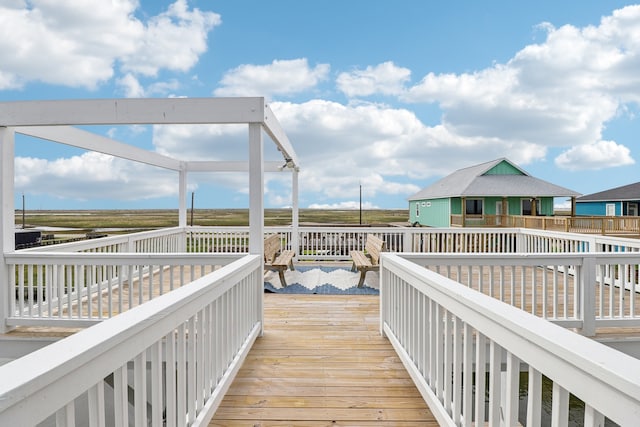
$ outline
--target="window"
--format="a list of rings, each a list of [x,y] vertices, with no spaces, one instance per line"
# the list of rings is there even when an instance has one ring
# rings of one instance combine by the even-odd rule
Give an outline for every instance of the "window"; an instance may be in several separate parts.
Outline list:
[[[419,217],[420,215],[420,205],[417,201],[416,206],[416,217]]]
[[[521,199],[521,215],[532,215],[532,199]],[[536,215],[540,215],[541,209],[541,201],[540,199],[536,199]]]
[[[466,202],[465,211],[466,215],[482,215],[483,213],[483,200],[481,199],[467,199]]]

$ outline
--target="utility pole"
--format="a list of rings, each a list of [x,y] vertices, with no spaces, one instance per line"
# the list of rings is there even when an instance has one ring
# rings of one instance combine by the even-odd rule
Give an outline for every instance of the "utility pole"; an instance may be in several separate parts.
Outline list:
[[[25,196],[23,192],[22,195],[22,229],[25,229]]]

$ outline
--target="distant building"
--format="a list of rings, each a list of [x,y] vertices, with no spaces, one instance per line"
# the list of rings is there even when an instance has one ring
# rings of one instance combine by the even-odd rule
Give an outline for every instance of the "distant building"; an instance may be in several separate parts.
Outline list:
[[[639,216],[638,206],[640,205],[640,182],[630,184],[599,192],[582,196],[576,199],[575,215],[582,216]]]
[[[448,227],[452,225],[451,218],[456,215],[461,216],[465,225],[476,221],[478,225],[486,224],[486,216],[493,216],[498,222],[501,215],[539,215],[550,216],[554,214],[554,198],[559,197],[575,198],[581,194],[533,177],[505,157],[496,160],[461,169],[443,178],[409,198],[410,223],[420,225],[435,227]]]

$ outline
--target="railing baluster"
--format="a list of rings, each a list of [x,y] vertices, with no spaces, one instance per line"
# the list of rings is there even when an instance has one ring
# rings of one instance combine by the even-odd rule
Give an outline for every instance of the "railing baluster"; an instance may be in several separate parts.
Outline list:
[[[488,425],[494,427],[499,427],[502,413],[501,410],[501,406],[503,393],[502,388],[502,371],[501,373],[502,356],[503,350],[495,341],[490,340],[489,373],[489,410]],[[508,423],[505,425],[513,425]]]
[[[105,427],[105,404],[104,383],[102,380],[88,390],[89,426],[94,427]]]
[[[527,418],[526,427],[540,427],[541,423],[542,405],[542,374],[534,368],[530,366],[528,372],[527,406]]]
[[[476,425],[480,425],[486,421],[485,414],[485,401],[486,379],[485,377],[486,373],[486,343],[485,336],[476,330],[476,359],[475,382],[475,417],[474,417]]]
[[[552,427],[568,427],[569,403],[569,392],[563,388],[556,382],[554,381],[552,391],[552,423]]]

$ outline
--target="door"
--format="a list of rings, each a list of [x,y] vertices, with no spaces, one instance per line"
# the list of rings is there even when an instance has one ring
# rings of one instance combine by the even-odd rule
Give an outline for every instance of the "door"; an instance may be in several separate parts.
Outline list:
[[[638,216],[638,204],[636,203],[629,203],[628,206],[628,216]]]
[[[497,201],[496,204],[495,209],[496,221],[496,225],[501,225],[502,223],[503,208],[503,204],[502,201]]]

